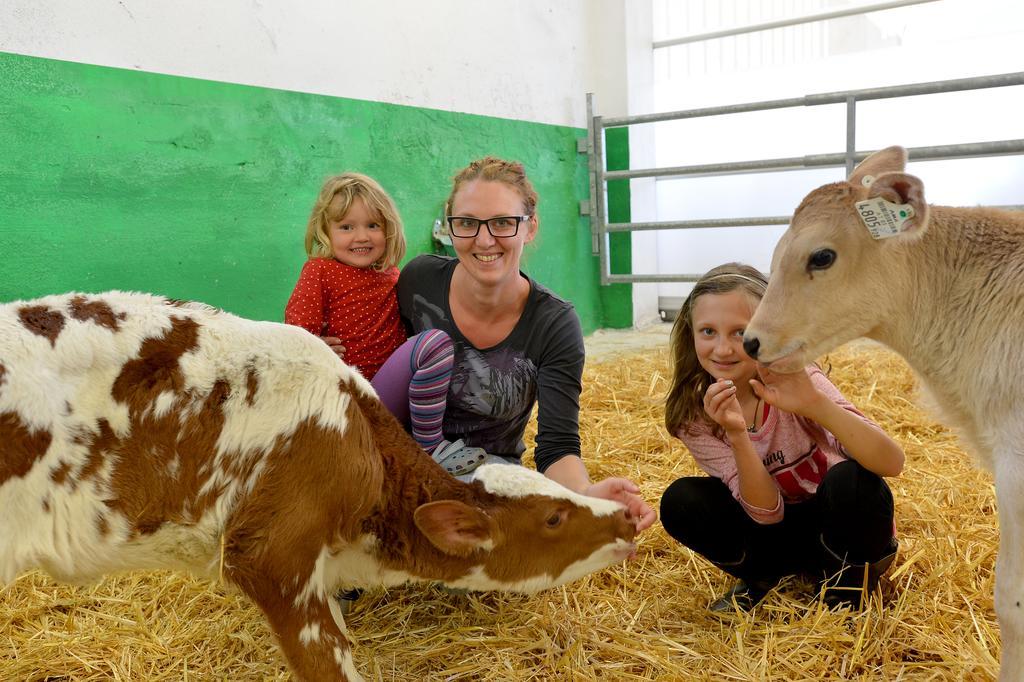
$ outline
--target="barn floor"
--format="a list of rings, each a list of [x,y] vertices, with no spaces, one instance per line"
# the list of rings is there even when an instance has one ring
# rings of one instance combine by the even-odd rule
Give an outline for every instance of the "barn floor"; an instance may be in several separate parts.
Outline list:
[[[642,536],[636,560],[531,597],[489,594],[462,596],[423,586],[370,591],[358,601],[348,620],[358,667],[369,680],[429,681],[456,680],[987,680],[996,676],[1000,642],[991,598],[997,539],[992,482],[959,447],[953,436],[914,405],[914,380],[901,360],[873,344],[857,343],[836,352],[821,362],[841,391],[899,440],[908,454],[905,474],[891,481],[896,501],[901,550],[881,593],[864,612],[826,611],[804,583],[787,581],[750,614],[717,620],[705,608],[730,582],[721,572],[669,539],[658,524]],[[258,680],[290,678],[257,609],[225,586],[169,573],[132,573],[84,589],[57,585],[35,572],[0,590],[0,680]],[[668,324],[638,331],[603,332],[590,336],[581,421],[585,458],[593,476],[625,475],[638,482],[652,505],[675,477],[697,473],[691,457],[661,426],[666,389]]]
[[[588,362],[602,362],[614,356],[624,354],[633,354],[654,349],[667,348],[670,332],[672,327],[672,323],[656,323],[636,329],[601,329],[584,338]]]

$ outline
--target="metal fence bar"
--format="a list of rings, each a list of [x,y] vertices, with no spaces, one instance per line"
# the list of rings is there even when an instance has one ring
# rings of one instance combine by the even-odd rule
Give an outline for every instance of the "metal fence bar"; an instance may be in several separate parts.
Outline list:
[[[853,97],[848,97],[846,101],[846,141],[845,158],[844,160],[847,178],[851,174],[856,164],[856,99]]]
[[[860,101],[963,91],[999,87],[1024,85],[1024,71],[999,75],[810,95],[803,97],[628,117],[604,118],[593,115],[593,98],[588,93],[588,160],[591,179],[591,200],[588,207],[591,220],[593,240],[599,260],[602,285],[624,283],[693,282],[701,276],[694,274],[611,274],[610,269],[609,234],[633,231],[787,225],[791,217],[783,216],[608,224],[607,219],[607,181],[637,178],[696,177],[845,166],[848,176],[857,162],[867,157],[870,152],[856,152],[856,103]],[[799,106],[812,106],[844,103],[847,111],[845,149],[843,153],[738,162],[620,171],[605,171],[605,130],[610,127],[767,110]],[[908,148],[909,161],[942,160],[1024,153],[1024,139]],[[1009,210],[1024,210],[1024,206],[994,206]]]
[[[871,5],[867,5],[812,15],[808,15],[758,24],[737,27],[701,34],[697,34],[678,38],[656,41],[652,44],[654,49],[665,48],[685,44],[785,27],[874,12],[937,1],[938,0],[893,0],[895,1]]]
[[[604,278],[603,284],[628,283],[649,283],[672,282],[695,282],[702,276],[698,274],[645,275],[641,274],[635,275],[610,274]]]
[[[771,216],[769,217],[760,217],[682,221],[639,222],[635,223],[609,223],[606,228],[609,233],[639,231],[712,228],[735,227],[766,226],[789,225],[791,216]]]
[[[1020,85],[1024,85],[1024,72],[1013,72],[1005,74],[875,88],[809,95],[801,97],[660,113],[620,117],[611,117],[604,119],[604,128],[686,119],[802,106],[814,106],[844,103],[852,96],[858,101],[935,94]]]
[[[809,106],[839,103],[852,96],[858,101],[867,101],[880,99],[948,93],[1020,85],[1024,85],[1024,72],[1013,72],[1005,74],[911,84],[811,95],[806,97]]]
[[[607,180],[656,177],[661,178],[683,176],[709,176],[806,169],[811,168],[844,166],[848,161],[848,152],[751,161],[619,171],[608,171],[604,174]],[[911,148],[907,151],[911,160],[937,160],[1024,153],[1024,139]],[[854,161],[860,161],[867,157],[871,152],[853,152]]]
[[[595,211],[592,215],[592,220],[597,219],[597,237],[599,256],[599,263],[602,285],[610,283],[608,279],[611,273],[610,264],[610,244],[607,231],[607,202],[605,160],[605,137],[603,124],[600,115],[593,118],[596,137],[594,149],[595,159],[595,180],[599,189],[599,194],[595,203]]]
[[[597,224],[597,206],[604,194],[602,185],[597,182],[596,156],[595,152],[599,131],[595,131],[594,118],[594,93],[587,93],[586,101],[587,121],[587,139],[588,175],[590,190],[590,199],[586,206],[586,213],[590,215],[592,247],[592,254],[600,254]],[[603,131],[600,131],[600,136],[603,140]]]

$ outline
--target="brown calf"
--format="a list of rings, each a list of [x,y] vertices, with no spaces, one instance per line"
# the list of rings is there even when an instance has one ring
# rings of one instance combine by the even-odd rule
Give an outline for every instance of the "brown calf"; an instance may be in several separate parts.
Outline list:
[[[561,584],[623,560],[633,549],[634,524],[617,503],[580,496],[523,466],[480,466],[472,484],[456,481],[424,454],[376,398],[367,381],[345,365],[320,341],[297,327],[245,320],[200,304],[175,302],[149,295],[112,292],[100,295],[71,294],[0,305],[0,518],[0,580],[7,581],[35,566],[62,580],[80,581],[127,569],[177,568],[212,577],[219,574],[245,592],[264,612],[296,677],[307,680],[358,680],[342,616],[332,596],[337,589],[433,580],[455,588],[530,592]]]

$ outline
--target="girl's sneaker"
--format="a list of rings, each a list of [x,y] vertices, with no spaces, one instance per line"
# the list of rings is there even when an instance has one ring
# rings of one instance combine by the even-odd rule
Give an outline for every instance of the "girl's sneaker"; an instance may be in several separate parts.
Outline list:
[[[753,581],[749,583],[743,580],[738,580],[731,588],[708,607],[710,612],[714,614],[728,614],[737,609],[741,611],[749,611],[760,602],[776,584],[765,581]]]

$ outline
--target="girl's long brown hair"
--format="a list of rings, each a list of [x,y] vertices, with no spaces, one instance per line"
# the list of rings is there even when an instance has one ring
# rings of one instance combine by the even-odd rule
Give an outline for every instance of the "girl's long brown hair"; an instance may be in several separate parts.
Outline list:
[[[710,420],[703,408],[703,395],[714,379],[700,365],[695,349],[692,310],[697,299],[704,294],[722,294],[741,289],[757,302],[763,297],[767,282],[765,276],[755,268],[741,263],[726,263],[709,271],[699,279],[684,302],[674,323],[670,337],[670,354],[672,362],[672,386],[666,400],[665,426],[673,436],[681,428],[690,434],[699,422],[709,425],[716,436],[721,436],[721,427]]]

